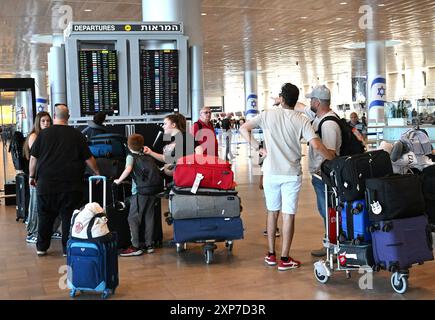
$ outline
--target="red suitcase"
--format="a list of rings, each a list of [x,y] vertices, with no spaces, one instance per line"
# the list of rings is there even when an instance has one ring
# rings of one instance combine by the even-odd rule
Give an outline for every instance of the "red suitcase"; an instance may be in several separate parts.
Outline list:
[[[200,182],[199,186],[202,188],[210,188],[226,190],[234,189],[236,185],[234,181],[234,175],[231,169],[231,164],[228,162],[217,158],[219,157],[198,155],[195,154],[180,158],[177,163],[173,177],[175,185],[178,187],[191,187],[193,186],[198,173],[202,174],[203,178]]]

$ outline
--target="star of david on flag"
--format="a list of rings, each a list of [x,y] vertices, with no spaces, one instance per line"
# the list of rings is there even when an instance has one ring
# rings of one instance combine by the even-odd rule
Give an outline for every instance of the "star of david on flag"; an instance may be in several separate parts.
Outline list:
[[[386,99],[386,80],[385,78],[381,76],[377,76],[371,81],[370,90],[370,102],[369,109],[373,107],[384,107],[384,106]]]

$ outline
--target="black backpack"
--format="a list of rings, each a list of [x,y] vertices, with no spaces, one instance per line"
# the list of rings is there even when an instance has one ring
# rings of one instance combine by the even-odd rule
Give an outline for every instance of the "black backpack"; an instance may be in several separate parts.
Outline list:
[[[353,132],[353,128],[349,125],[346,119],[341,119],[337,116],[328,116],[323,118],[319,124],[317,133],[321,139],[322,137],[321,132],[321,128],[324,122],[330,120],[336,122],[339,126],[341,131],[342,141],[340,152],[340,156],[347,156],[364,153],[365,151],[365,147],[362,141],[361,142]]]
[[[134,157],[133,174],[133,178],[136,185],[138,194],[145,195],[155,195],[163,191],[163,179],[161,175],[158,167],[152,157],[142,153],[140,154],[130,154]]]
[[[24,135],[19,131],[15,131],[12,136],[9,148],[9,152],[11,153],[13,163],[15,170],[19,170],[26,171],[28,168],[27,161],[24,156],[23,148],[25,140]]]

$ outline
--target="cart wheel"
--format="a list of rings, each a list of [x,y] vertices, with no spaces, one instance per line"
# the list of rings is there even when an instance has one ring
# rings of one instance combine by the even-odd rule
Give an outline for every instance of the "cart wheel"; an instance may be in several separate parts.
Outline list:
[[[183,244],[181,243],[176,243],[176,252],[179,253],[183,252],[185,249]]]
[[[342,242],[346,241],[347,240],[344,234],[342,233],[340,233],[339,237],[339,241]]]
[[[104,290],[102,294],[102,299],[107,299],[109,295],[109,291],[108,290]]]
[[[321,275],[318,271],[316,267],[314,267],[314,273],[315,277],[320,283],[325,284],[328,282],[329,278],[327,275]]]
[[[206,263],[209,264],[212,262],[213,258],[213,250],[209,249],[206,249],[205,254]]]
[[[346,271],[346,277],[347,279],[351,279],[351,272],[350,271]]]
[[[225,245],[230,253],[231,251],[232,253],[233,246],[233,242],[231,241],[227,241],[226,240]]]
[[[396,272],[392,274],[391,279],[391,284],[395,292],[402,294],[406,292],[408,287],[408,278],[406,275]]]
[[[70,297],[74,298],[76,294],[76,290],[74,289],[73,288],[70,292]]]
[[[354,245],[356,245],[357,246],[361,244],[361,240],[359,238],[355,238],[357,239],[354,239]]]

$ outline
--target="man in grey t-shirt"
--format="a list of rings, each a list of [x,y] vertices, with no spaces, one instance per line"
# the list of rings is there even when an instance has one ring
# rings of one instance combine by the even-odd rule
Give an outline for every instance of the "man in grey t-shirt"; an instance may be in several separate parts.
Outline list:
[[[268,253],[264,260],[270,266],[278,265],[278,270],[287,270],[299,267],[301,262],[292,259],[289,254],[294,232],[294,222],[302,180],[301,157],[301,138],[309,141],[311,146],[327,158],[332,159],[329,152],[316,135],[308,119],[301,114],[293,110],[299,96],[299,89],[292,84],[287,83],[282,86],[280,97],[280,103],[282,108],[265,111],[243,125],[240,129],[241,136],[265,157],[262,168],[263,174],[263,185],[268,213],[267,225],[268,243]],[[280,210],[283,215],[281,260],[277,263],[275,251],[275,233],[278,217]],[[259,147],[259,143],[250,133],[255,127],[260,127],[263,131],[264,139],[267,150]]]
[[[320,86],[316,86],[311,93],[305,96],[310,99],[310,106],[306,106],[300,103],[296,105],[295,110],[302,112],[312,120],[312,125],[317,134],[319,125],[322,119],[329,116],[338,116],[330,109],[330,104],[331,96],[330,91],[326,86],[322,85]],[[325,227],[326,219],[325,185],[320,178],[320,167],[325,158],[321,153],[320,155],[314,147],[313,149],[310,142],[309,149],[309,170],[312,175],[312,184],[316,194],[318,210],[323,220]],[[321,129],[322,142],[326,147],[332,156],[339,156],[339,153],[342,142],[341,134],[341,130],[338,124],[333,120],[323,122]],[[326,255],[326,250],[323,246],[320,250],[315,250],[310,253],[314,256],[319,257]]]

